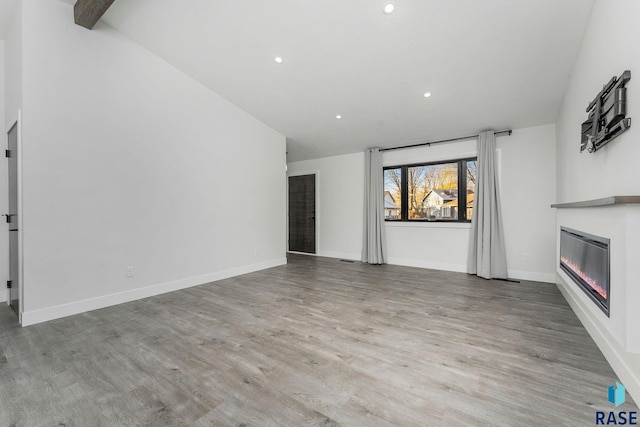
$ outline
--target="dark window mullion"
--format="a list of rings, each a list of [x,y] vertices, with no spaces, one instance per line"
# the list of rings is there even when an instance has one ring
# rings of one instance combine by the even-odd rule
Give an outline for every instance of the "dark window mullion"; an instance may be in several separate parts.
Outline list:
[[[402,166],[401,171],[401,221],[407,221],[408,219],[408,166]]]
[[[467,169],[466,160],[460,160],[458,163],[458,221],[466,221],[467,189]]]

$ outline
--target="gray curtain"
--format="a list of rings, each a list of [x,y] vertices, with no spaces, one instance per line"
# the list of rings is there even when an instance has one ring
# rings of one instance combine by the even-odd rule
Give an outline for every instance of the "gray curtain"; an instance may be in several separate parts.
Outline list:
[[[362,261],[371,264],[384,264],[386,261],[386,249],[384,215],[384,192],[382,158],[378,148],[365,150],[365,183],[364,206],[364,222],[362,256]]]
[[[507,279],[507,268],[502,219],[499,186],[496,165],[496,146],[495,135],[493,131],[479,133],[478,144],[478,157],[476,190],[471,227],[471,232],[468,259],[468,272],[487,279],[496,278]]]

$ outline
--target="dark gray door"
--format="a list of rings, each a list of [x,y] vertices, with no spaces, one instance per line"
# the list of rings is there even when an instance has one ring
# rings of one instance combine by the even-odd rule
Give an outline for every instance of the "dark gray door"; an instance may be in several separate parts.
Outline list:
[[[6,216],[9,228],[9,266],[10,294],[10,305],[15,312],[19,314],[19,278],[18,235],[18,181],[17,136],[17,122],[11,129],[8,134],[8,186],[9,200],[8,206],[9,210]]]
[[[315,236],[316,232],[315,223],[315,213],[316,209],[315,202],[315,174],[305,175],[289,177],[289,251],[312,253],[316,253],[316,249]]]

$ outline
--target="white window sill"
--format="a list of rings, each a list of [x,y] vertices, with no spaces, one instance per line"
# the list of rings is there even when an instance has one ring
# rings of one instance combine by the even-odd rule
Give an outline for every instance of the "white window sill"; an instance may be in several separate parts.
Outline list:
[[[470,229],[471,225],[470,223],[462,222],[459,223],[455,222],[448,222],[426,221],[404,222],[396,221],[385,221],[385,226],[392,228],[412,227],[423,228],[439,228],[444,229],[448,228],[453,229]]]

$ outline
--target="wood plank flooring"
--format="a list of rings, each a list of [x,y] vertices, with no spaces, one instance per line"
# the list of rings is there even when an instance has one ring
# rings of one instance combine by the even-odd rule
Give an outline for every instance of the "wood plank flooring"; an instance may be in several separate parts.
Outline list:
[[[554,285],[530,282],[515,283],[488,281],[464,274],[394,266],[375,266],[290,254],[288,265],[25,328],[18,328],[9,307],[0,306],[0,426],[317,426],[582,426],[595,425],[595,412],[614,409],[607,401],[607,388],[617,377]],[[618,410],[638,410],[629,397]]]

